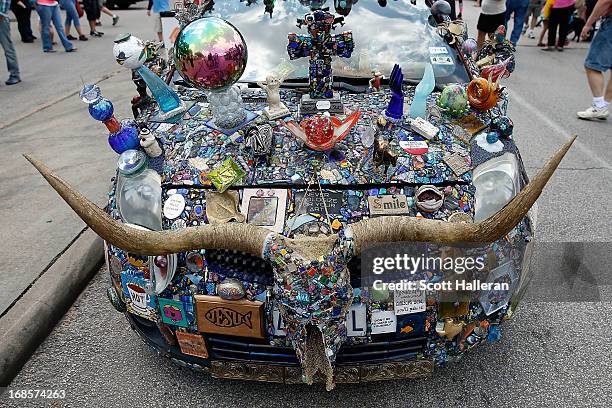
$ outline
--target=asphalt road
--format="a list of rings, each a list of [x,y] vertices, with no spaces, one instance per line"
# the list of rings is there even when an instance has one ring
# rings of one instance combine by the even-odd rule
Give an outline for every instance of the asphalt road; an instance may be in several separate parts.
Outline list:
[[[240,406],[360,406],[462,406],[533,406],[570,407],[582,406],[609,407],[612,403],[612,347],[610,332],[612,325],[612,305],[609,285],[601,288],[603,301],[586,303],[574,302],[524,303],[512,319],[504,324],[502,341],[475,350],[458,363],[437,371],[431,379],[374,383],[360,386],[340,385],[329,394],[320,386],[293,386],[217,380],[182,369],[152,353],[130,329],[124,317],[114,311],[106,299],[107,274],[101,271],[10,386],[15,389],[36,388],[66,389],[67,398],[55,406],[95,407],[128,406],[140,407],[193,406],[235,407]],[[571,134],[579,134],[579,140],[564,161],[539,201],[538,226],[539,240],[550,241],[608,242],[612,233],[610,194],[612,187],[612,122],[579,122],[574,113],[589,106],[590,97],[582,67],[587,45],[574,43],[563,53],[542,53],[532,40],[522,39],[517,52],[517,69],[510,79],[505,81],[511,92],[510,113],[515,125],[515,137],[531,176]],[[10,407],[52,405],[47,401],[9,401],[4,394],[0,405]],[[470,1],[465,4],[467,21],[474,27],[478,11]]]

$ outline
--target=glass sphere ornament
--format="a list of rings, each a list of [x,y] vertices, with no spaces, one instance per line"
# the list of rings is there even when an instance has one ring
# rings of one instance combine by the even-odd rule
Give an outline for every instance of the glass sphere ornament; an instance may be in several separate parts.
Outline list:
[[[235,87],[232,87],[226,90],[218,92],[211,92],[207,93],[207,97],[211,111],[213,115],[215,126],[225,129],[232,129],[238,126],[246,120],[247,114],[243,107],[243,102],[239,88]]]
[[[438,15],[445,15],[450,16],[451,12],[451,7],[449,3],[447,1],[443,0],[438,0],[431,5],[431,14],[435,16]]]
[[[96,120],[103,122],[108,120],[113,117],[114,109],[112,102],[105,98],[99,98],[96,102],[90,103],[88,109],[91,116]]]
[[[437,105],[445,112],[453,116],[461,116],[467,113],[469,106],[467,94],[465,88],[459,84],[449,84],[445,86],[437,100]]]
[[[79,94],[80,99],[84,102],[88,104],[92,104],[98,101],[101,97],[101,90],[97,85],[87,84],[83,86],[83,87]]]
[[[184,27],[176,38],[174,49],[174,58],[176,67],[181,76],[188,82],[199,89],[210,91],[220,91],[230,87],[239,80],[245,70],[247,62],[247,46],[241,33],[231,23],[216,17],[206,17],[195,20]]]
[[[146,60],[147,55],[144,42],[139,38],[127,33],[117,36],[114,41],[113,53],[118,64],[133,70],[140,68]]]
[[[462,50],[464,54],[468,55],[472,55],[476,52],[477,48],[477,44],[476,40],[472,38],[468,38],[463,42],[462,46]]]

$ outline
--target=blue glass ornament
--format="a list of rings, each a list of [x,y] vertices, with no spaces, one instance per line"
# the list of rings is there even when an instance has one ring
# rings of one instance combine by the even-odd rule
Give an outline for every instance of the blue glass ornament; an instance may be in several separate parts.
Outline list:
[[[497,143],[495,142],[499,141],[499,133],[496,131],[490,131],[492,132],[488,132],[486,138],[487,142],[490,144]]]
[[[392,95],[385,113],[386,117],[396,120],[400,120],[403,116],[403,106],[404,104],[402,84],[403,86],[403,74],[398,64],[395,64],[391,73],[389,84],[389,86],[392,92]]]
[[[96,102],[89,104],[89,112],[92,117],[96,120],[103,122],[109,119],[113,116],[114,110],[113,105],[111,101],[105,98],[99,98]]]
[[[409,114],[410,118],[416,118],[418,117],[426,119],[427,99],[428,97],[434,89],[435,85],[435,78],[432,64],[428,63],[427,62],[422,79],[416,87],[413,99],[409,109]]]
[[[140,141],[137,128],[131,121],[126,120],[121,122],[121,128],[118,132],[109,134],[108,141],[112,149],[119,154],[131,149],[139,149],[140,145]]]
[[[145,82],[157,103],[161,111],[168,112],[178,108],[181,104],[179,96],[158,76],[145,66],[144,65],[136,70]]]

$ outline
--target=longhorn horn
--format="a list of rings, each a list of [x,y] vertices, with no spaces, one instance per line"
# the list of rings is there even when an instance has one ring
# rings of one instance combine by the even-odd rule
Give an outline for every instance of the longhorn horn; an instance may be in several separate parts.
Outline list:
[[[503,208],[495,214],[478,223],[451,223],[439,220],[421,219],[403,216],[394,216],[375,218],[364,220],[351,224],[354,242],[354,254],[358,255],[361,251],[364,243],[399,242],[404,241],[438,243],[442,244],[465,243],[489,243],[500,239],[519,223],[535,202],[576,138],[575,135],[558,150],[530,183]]]
[[[145,255],[160,255],[200,249],[233,249],[249,253],[256,256],[261,257],[264,244],[268,236],[271,232],[267,229],[249,224],[235,223],[229,223],[215,226],[209,225],[185,228],[177,230],[147,231],[136,229],[113,219],[105,212],[56,175],[40,161],[28,155],[23,156],[36,168],[47,181],[87,225],[103,239],[113,245],[134,254]]]

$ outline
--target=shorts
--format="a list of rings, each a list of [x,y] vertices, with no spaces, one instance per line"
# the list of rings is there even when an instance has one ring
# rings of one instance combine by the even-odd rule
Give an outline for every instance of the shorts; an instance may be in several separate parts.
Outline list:
[[[99,4],[98,0],[83,0],[83,7],[85,11],[87,18],[88,21],[95,21],[99,19],[100,19],[101,8]]]
[[[530,3],[528,7],[527,17],[532,16],[539,17],[542,11],[543,6],[541,3],[537,2],[535,3]]]
[[[591,42],[587,56],[584,65],[587,68],[600,72],[605,72],[610,69],[612,69],[612,16],[608,16],[603,19],[599,29]]]
[[[152,13],[152,14],[154,21],[154,31],[155,33],[159,33],[162,32],[162,26],[160,13]]]
[[[505,12],[493,15],[482,14],[482,12],[479,17],[477,25],[477,29],[482,32],[489,33],[493,33],[501,25],[505,25],[506,20],[505,19]]]

